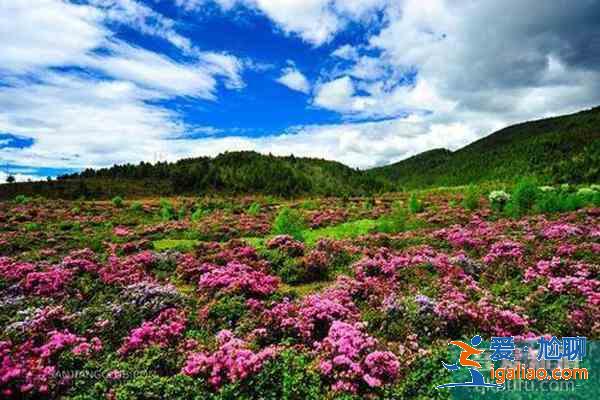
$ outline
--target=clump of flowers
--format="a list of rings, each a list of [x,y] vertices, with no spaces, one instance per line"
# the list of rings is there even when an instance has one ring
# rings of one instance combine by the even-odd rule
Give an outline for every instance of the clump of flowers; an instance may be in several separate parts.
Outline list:
[[[510,201],[511,197],[508,193],[502,190],[496,190],[489,193],[488,198],[493,208],[500,210],[502,210],[506,204]]]
[[[224,266],[216,266],[210,271],[202,275],[198,284],[199,288],[215,292],[221,291],[228,293],[233,293],[246,294],[250,296],[264,296],[274,293],[279,284],[279,278],[272,276],[236,261],[233,261]]]
[[[522,244],[518,242],[510,240],[502,240],[504,241],[497,242],[492,245],[490,250],[487,255],[482,259],[487,265],[500,259],[512,259],[517,261],[522,259],[524,250]]]
[[[232,333],[226,329],[218,333],[217,338],[219,348],[213,353],[201,352],[190,354],[182,369],[182,373],[189,376],[205,376],[213,387],[217,388],[226,383],[231,383],[243,380],[247,377],[258,372],[265,361],[275,356],[277,352],[275,347],[269,347],[257,352],[252,351],[249,347],[248,343],[241,339],[234,337]]]
[[[36,346],[33,340],[28,340],[19,345],[14,345],[9,341],[0,341],[0,384],[3,388],[3,395],[9,398],[18,391],[24,394],[37,393],[43,395],[48,394],[55,383],[56,366],[52,362],[53,356],[60,353],[69,348],[74,356],[85,358],[89,357],[93,354],[102,350],[102,343],[99,338],[95,337],[90,340],[72,333],[67,330],[49,332],[48,340],[40,346]]]
[[[321,343],[316,346],[320,356],[319,371],[332,381],[332,389],[337,392],[343,392],[358,393],[362,388],[365,392],[369,388],[377,388],[394,381],[398,375],[400,367],[399,359],[390,351],[376,351],[377,341],[373,338],[364,333],[360,324],[351,324],[339,321],[334,321],[327,336]]]
[[[127,228],[126,227],[118,226],[113,229],[113,234],[116,236],[121,237],[125,237],[131,235],[131,231]]]
[[[167,308],[182,305],[185,300],[185,296],[179,292],[175,286],[171,284],[162,284],[155,282],[144,281],[127,286],[122,289],[122,299],[134,306],[137,311],[146,314],[155,314]]]
[[[328,332],[332,323],[337,320],[342,321],[354,322],[358,321],[360,314],[350,295],[347,291],[333,288],[321,293],[309,295],[299,303],[293,303],[287,299],[277,304],[271,309],[265,312],[265,316],[269,324],[288,334],[297,335],[307,343],[311,344],[315,341],[321,340]]]
[[[582,229],[575,225],[567,223],[559,222],[555,222],[557,223],[552,223],[546,226],[542,229],[542,236],[548,239],[558,239],[563,240],[571,236],[575,236],[583,234]]]
[[[291,257],[296,257],[304,255],[305,248],[303,243],[295,239],[289,235],[278,235],[267,241],[266,245],[268,249],[278,250],[286,254]]]
[[[36,264],[24,262],[19,262],[15,261],[8,257],[0,257],[0,277],[8,281],[15,281],[23,279],[26,275],[37,270]]]
[[[40,272],[32,272],[28,273],[22,285],[23,289],[28,293],[34,294],[40,296],[48,296],[56,294],[62,291],[66,285],[70,282],[73,276],[73,271],[58,267],[54,267],[46,271]]]
[[[110,256],[107,263],[99,268],[98,272],[103,282],[110,284],[128,285],[143,281],[152,279],[146,271],[155,261],[155,257],[153,253],[149,251],[144,251],[137,254],[121,258],[114,255]]]
[[[161,312],[156,318],[151,321],[144,322],[140,327],[133,329],[125,339],[122,345],[118,350],[119,355],[126,355],[132,352],[155,345],[161,347],[167,347],[182,336],[185,329],[187,320],[184,312],[174,308],[170,308]]]

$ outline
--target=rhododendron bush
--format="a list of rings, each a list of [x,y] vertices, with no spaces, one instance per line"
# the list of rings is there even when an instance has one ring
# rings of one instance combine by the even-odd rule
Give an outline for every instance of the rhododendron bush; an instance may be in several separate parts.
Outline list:
[[[509,335],[519,339],[546,335],[600,337],[600,209],[589,206],[572,212],[507,215],[513,197],[506,192],[482,195],[478,204],[463,206],[464,194],[449,190],[425,192],[419,196],[420,212],[404,214],[403,230],[378,229],[380,221],[410,204],[410,193],[368,198],[279,201],[257,197],[150,200],[132,204],[124,198],[118,207],[110,202],[36,200],[26,203],[0,202],[0,398],[123,398],[414,398],[444,398],[448,393],[434,389],[443,375],[440,361],[450,362],[446,355],[449,340]],[[297,235],[271,233],[277,215],[284,209],[306,222]],[[358,220],[361,231],[348,234],[348,227]]]

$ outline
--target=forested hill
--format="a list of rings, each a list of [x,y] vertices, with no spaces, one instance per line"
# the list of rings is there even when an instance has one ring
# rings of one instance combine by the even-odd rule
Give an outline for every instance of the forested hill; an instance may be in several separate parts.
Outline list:
[[[324,195],[366,194],[388,190],[383,178],[368,176],[363,172],[337,162],[310,158],[290,157],[279,157],[247,151],[245,152],[226,152],[214,158],[207,157],[183,159],[174,163],[160,162],[153,164],[143,162],[137,165],[120,165],[97,170],[88,169],[76,174],[61,176],[56,181],[44,182],[35,182],[0,185],[0,198],[10,198],[18,194],[34,195],[39,194],[46,197],[71,198],[85,197],[98,198],[109,198],[116,195],[121,195],[133,197],[196,194],[215,192],[238,194],[262,193],[271,195],[294,196],[309,194]]]
[[[539,178],[541,182],[553,183],[564,182],[600,182],[600,106],[592,109],[569,115],[523,123],[507,127],[454,152],[443,149],[429,151],[397,163],[367,171],[372,176],[389,180],[400,187],[409,188],[461,185],[486,181],[499,181],[510,182],[524,175],[533,175]]]
[[[262,155],[255,152],[228,152],[213,158],[207,157],[184,159],[174,163],[161,162],[153,164],[143,162],[137,165],[120,165],[98,170],[89,169],[77,174],[66,175],[49,182],[27,182],[0,185],[0,199],[11,198],[18,194],[39,195],[51,198],[109,198],[116,195],[132,197],[201,194],[215,192],[238,194],[259,193],[286,196],[315,195],[359,195],[386,191],[425,187],[458,185],[488,181],[512,182],[524,175],[535,175],[543,182],[600,182],[600,106],[593,109],[570,115],[519,124],[503,129],[454,152],[444,149],[431,150],[394,164],[365,171],[356,170],[337,162],[308,158]]]

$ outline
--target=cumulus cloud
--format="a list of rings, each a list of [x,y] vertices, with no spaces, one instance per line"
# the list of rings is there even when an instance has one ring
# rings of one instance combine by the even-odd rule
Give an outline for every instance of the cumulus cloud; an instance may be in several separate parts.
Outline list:
[[[333,71],[333,75],[316,89],[313,104],[338,112],[349,118],[393,118],[409,114],[421,115],[428,121],[446,124],[459,123],[467,131],[475,131],[480,136],[500,127],[516,122],[577,111],[600,103],[600,32],[597,28],[600,6],[599,1],[571,2],[506,1],[500,3],[492,1],[466,2],[406,0],[389,4],[385,10],[386,26],[368,39],[368,45],[361,49],[349,46],[340,47],[332,54],[352,64]],[[367,50],[369,55],[361,55],[362,50]],[[448,134],[459,134],[451,129]],[[404,78],[413,74],[415,78]]]
[[[283,69],[282,74],[276,81],[286,86],[291,89],[297,91],[307,94],[310,92],[310,84],[306,77],[298,70],[292,65]]]

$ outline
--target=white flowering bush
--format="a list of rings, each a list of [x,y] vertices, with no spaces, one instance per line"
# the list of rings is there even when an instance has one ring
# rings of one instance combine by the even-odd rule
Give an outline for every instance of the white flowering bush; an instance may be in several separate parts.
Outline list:
[[[498,210],[502,210],[506,204],[510,201],[511,197],[508,193],[502,190],[496,190],[489,193],[488,198],[493,208]]]

